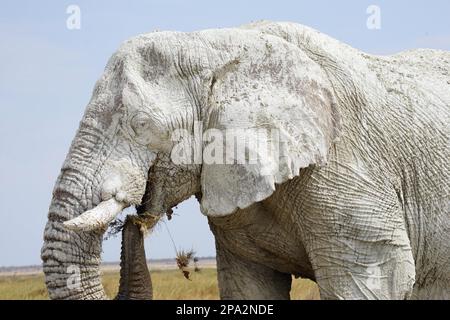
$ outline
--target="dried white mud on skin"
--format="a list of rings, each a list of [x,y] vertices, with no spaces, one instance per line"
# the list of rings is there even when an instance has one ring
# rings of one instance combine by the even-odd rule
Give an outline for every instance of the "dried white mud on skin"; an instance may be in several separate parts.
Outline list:
[[[450,298],[450,249],[449,174],[450,52],[421,49],[384,57],[366,54],[305,26],[289,23],[258,22],[237,28],[210,30],[189,33],[161,32],[142,35],[125,42],[111,59],[95,90],[56,186],[47,224],[42,254],[47,285],[53,298],[104,298],[98,271],[101,248],[101,231],[82,233],[63,229],[62,222],[72,219],[103,201],[113,198],[128,205],[139,205],[143,197],[150,212],[162,213],[193,194],[201,194],[201,211],[207,215],[216,238],[221,298],[288,298],[289,273],[313,278],[318,282],[323,298]],[[288,140],[279,158],[268,158],[265,165],[198,165],[175,167],[167,159],[172,146],[168,132],[178,128],[192,128],[194,121],[202,121],[205,129],[261,128],[282,130]],[[67,288],[67,266],[80,266],[81,286],[73,290]],[[146,177],[150,170],[151,187],[146,189]],[[373,283],[372,274],[380,280]]]

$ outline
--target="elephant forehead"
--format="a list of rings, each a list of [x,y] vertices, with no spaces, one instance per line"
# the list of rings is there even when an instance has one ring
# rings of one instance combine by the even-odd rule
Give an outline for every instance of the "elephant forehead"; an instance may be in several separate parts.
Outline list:
[[[152,75],[156,78],[159,76],[167,76],[168,72],[175,72],[176,75],[180,76],[178,68],[187,65],[202,67],[209,65],[209,60],[208,58],[210,47],[205,44],[204,39],[197,33],[171,32],[154,32],[136,36],[123,43],[114,55],[118,58],[123,61],[125,65],[136,71],[145,77],[145,74]],[[198,70],[191,70],[192,73]]]

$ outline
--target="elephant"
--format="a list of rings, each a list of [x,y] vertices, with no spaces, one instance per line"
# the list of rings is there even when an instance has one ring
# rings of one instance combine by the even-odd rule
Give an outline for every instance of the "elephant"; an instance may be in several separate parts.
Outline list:
[[[450,299],[449,121],[450,109],[450,52],[428,49],[417,49],[388,56],[377,56],[362,52],[306,26],[288,22],[258,21],[238,27],[187,32],[161,31],[136,36],[127,41],[113,54],[95,88],[54,188],[41,254],[48,292],[52,299],[106,299],[99,272],[102,237],[108,226],[125,207],[137,206],[139,215],[154,217],[156,222],[179,203],[195,195],[215,237],[219,293],[221,299],[289,299],[292,277],[308,278],[318,283],[321,299]],[[118,298],[151,298],[151,283],[145,263],[141,231],[132,225],[124,228],[121,276],[130,275],[122,283]],[[142,287],[133,295],[135,283]]]

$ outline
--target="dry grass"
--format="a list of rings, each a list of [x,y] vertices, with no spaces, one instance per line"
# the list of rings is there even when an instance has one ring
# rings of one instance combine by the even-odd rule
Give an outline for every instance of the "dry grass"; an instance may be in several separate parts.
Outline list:
[[[25,275],[21,276],[0,276],[0,299],[3,300],[19,299],[22,300],[37,300],[48,299],[47,292],[46,288],[45,288],[43,275]]]
[[[191,272],[191,281],[185,279],[179,270],[156,270],[151,272],[154,290],[154,299],[174,299],[178,300],[189,299],[218,299],[218,295],[216,273],[216,269],[206,268],[198,272]],[[42,275],[23,275],[19,276],[0,276],[0,300],[17,299],[32,299],[37,300],[48,299]],[[318,299],[319,297],[316,284],[308,280],[297,280],[293,281],[291,295],[292,299]],[[106,272],[102,279],[107,295],[112,298],[116,295],[118,288],[118,284],[119,276],[118,272]]]

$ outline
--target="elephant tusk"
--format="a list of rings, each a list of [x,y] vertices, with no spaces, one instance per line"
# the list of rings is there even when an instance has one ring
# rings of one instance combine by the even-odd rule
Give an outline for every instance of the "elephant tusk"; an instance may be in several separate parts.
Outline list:
[[[75,231],[91,231],[103,228],[107,226],[110,222],[114,220],[119,213],[127,206],[125,203],[117,201],[117,200],[113,198],[102,202],[95,207],[74,218],[63,223],[63,224],[67,229]]]

